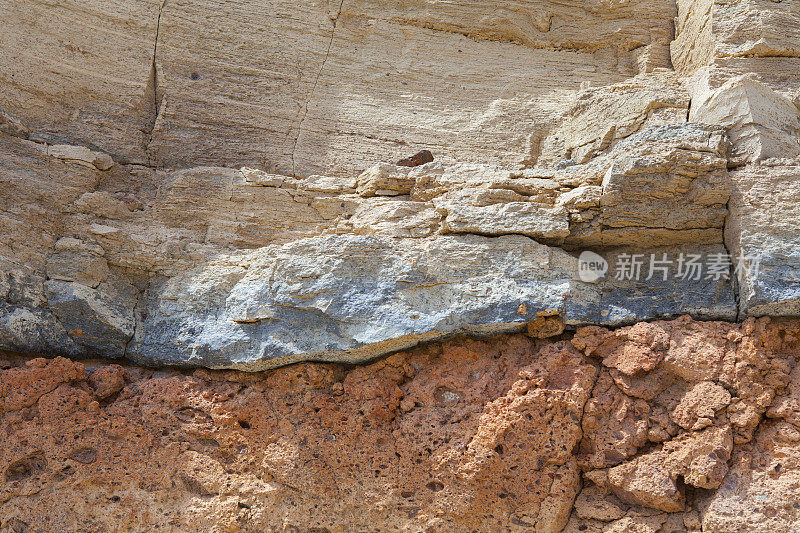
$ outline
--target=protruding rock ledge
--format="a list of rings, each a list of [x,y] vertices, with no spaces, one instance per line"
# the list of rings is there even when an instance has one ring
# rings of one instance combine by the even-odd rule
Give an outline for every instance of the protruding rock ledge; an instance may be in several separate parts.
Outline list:
[[[526,237],[441,236],[428,239],[396,239],[367,236],[340,235],[309,238],[283,245],[264,248],[235,259],[223,259],[151,287],[137,332],[126,355],[143,364],[260,370],[305,360],[361,363],[398,350],[457,333],[488,335],[519,330],[546,309],[555,310],[567,324],[626,324],[645,318],[670,316],[690,312],[704,318],[733,319],[737,315],[732,288],[726,280],[664,280],[659,277],[627,281],[609,279],[590,284],[578,278],[578,259],[563,250],[542,245]],[[722,253],[721,246],[693,248],[696,252]],[[608,257],[613,262],[623,252]]]

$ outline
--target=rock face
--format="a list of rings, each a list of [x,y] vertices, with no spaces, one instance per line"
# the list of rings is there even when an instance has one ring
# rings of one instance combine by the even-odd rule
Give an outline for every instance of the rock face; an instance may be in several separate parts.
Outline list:
[[[795,166],[759,166],[752,168],[745,168],[731,173],[734,191],[731,197],[731,222],[726,231],[731,248],[737,256],[759,260],[758,269],[742,270],[740,285],[741,311],[754,315],[797,315],[800,311],[800,294],[797,283],[800,278],[800,267],[798,261],[800,250],[796,229],[798,192],[796,178],[800,169]]]
[[[0,3],[0,17],[3,21],[1,108],[27,117],[42,140],[66,138],[99,146],[118,160],[161,166],[254,164],[272,171],[302,175],[327,172],[354,173],[373,160],[397,161],[408,145],[425,145],[448,160],[515,164],[530,157],[530,140],[554,121],[553,108],[585,83],[611,84],[644,70],[668,66],[675,3],[667,0],[638,0],[620,5],[597,2],[582,5],[533,0],[523,2],[455,2],[440,6],[417,0],[396,6],[359,1],[317,2],[302,5],[284,0],[269,5],[206,1],[190,3],[138,0],[110,7],[68,0],[51,9],[33,1]]]
[[[793,276],[794,260],[792,177],[800,165],[800,121],[796,38],[799,16],[790,3],[637,0],[630,2],[408,3],[400,7],[359,2],[253,5],[138,1],[112,7],[63,2],[51,7],[32,2],[1,2],[0,85],[0,221],[0,348],[54,356],[131,358],[141,363],[257,370],[308,359],[360,362],[458,332],[485,334],[523,329],[543,311],[554,308],[566,327],[627,324],[688,313],[703,320],[798,314]],[[586,251],[596,254],[600,276],[588,275],[579,257]]]
[[[3,218],[7,228],[0,251],[0,346],[21,351],[72,356],[131,357],[145,363],[260,368],[306,359],[363,360],[459,331],[495,332],[523,326],[545,308],[557,309],[566,325],[619,324],[686,313],[705,319],[797,313],[791,280],[792,238],[773,217],[792,227],[791,199],[770,195],[776,179],[794,174],[799,124],[791,68],[794,12],[779,5],[760,11],[752,4],[678,4],[677,38],[670,43],[673,4],[645,1],[585,8],[578,17],[572,7],[546,3],[503,7],[477,18],[483,7],[453,4],[438,12],[410,3],[402,12],[345,2],[339,6],[277,6],[269,13],[228,5],[208,27],[202,5],[139,3],[81,18],[64,50],[53,39],[30,40],[37,30],[21,5],[5,6],[9,53],[3,56],[19,87],[28,87],[42,56],[63,74],[26,95],[2,87]],[[607,261],[606,277],[593,285],[581,281],[578,255],[588,248]],[[83,24],[108,28],[123,21],[125,29],[110,48],[79,31]],[[416,144],[431,148],[414,166],[370,163],[375,159],[393,160]],[[681,258],[700,256],[707,270],[688,278]],[[265,49],[255,29],[267,28],[276,41],[301,43]],[[75,18],[77,6],[64,2],[48,18]],[[461,87],[443,108],[441,79]],[[238,20],[236,47],[216,36]],[[628,256],[642,263],[634,276],[619,270]],[[386,71],[384,56],[399,52],[409,58]],[[489,76],[493,87],[516,85],[515,92],[487,91],[481,80]],[[517,80],[522,65],[550,73]],[[104,68],[123,48],[131,52],[112,71]],[[463,263],[452,278],[433,272],[453,263]],[[449,50],[430,66],[424,49]],[[271,278],[271,270],[290,263],[303,266]],[[664,274],[654,266],[665,257],[674,268]],[[595,32],[606,26],[616,28],[613,38]],[[81,65],[88,78],[67,76]],[[368,90],[347,80],[369,80]],[[741,268],[754,257],[761,268]],[[400,41],[384,36],[402,29]]]
[[[583,327],[567,340],[539,340],[520,334],[479,341],[461,337],[399,353],[362,367],[304,363],[263,373],[198,370],[186,373],[63,359],[27,359],[5,353],[0,364],[0,528],[12,531],[152,530],[158,528],[207,531],[319,530],[550,531],[738,531],[769,526],[770,530],[791,532],[797,525],[791,506],[800,499],[796,489],[800,373],[796,364],[800,324],[795,320],[748,319],[742,325],[681,319],[640,324],[614,329]]]
[[[100,171],[87,155],[80,161],[61,158],[34,142],[9,137],[3,140],[20,159],[7,178],[22,199],[34,193],[22,188],[28,168],[48,173],[54,183],[85,175],[87,181],[40,205],[61,214],[58,222],[37,232],[24,223],[31,214],[9,207],[13,231],[7,235],[0,344],[7,349],[71,356],[129,357],[144,364],[262,369],[307,359],[359,362],[459,331],[486,334],[519,329],[545,309],[556,309],[567,324],[618,324],[688,312],[705,319],[732,319],[738,314],[729,270],[682,278],[676,264],[681,256],[724,254],[722,230],[730,188],[725,163],[725,136],[720,128],[687,124],[647,127],[586,164],[517,173],[486,165],[428,163],[415,167],[379,164],[354,179],[316,176],[299,180],[248,168],[205,167],[165,172],[121,164]],[[597,249],[608,263],[608,275],[592,284],[581,281],[577,251],[588,245]],[[667,272],[653,268],[655,259],[676,262]],[[626,256],[634,269],[621,272]],[[117,185],[95,190],[105,179]],[[634,247],[647,238],[648,247]]]
[[[560,249],[547,247],[523,236],[510,235],[491,239],[478,236],[444,236],[433,239],[404,239],[345,235],[303,239],[286,245],[268,247],[234,260],[228,259],[150,287],[142,312],[143,317],[126,355],[139,363],[259,370],[307,359],[357,363],[450,334],[464,332],[486,335],[517,330],[549,308],[569,323],[625,323],[647,313],[670,315],[689,309],[711,316],[732,318],[735,313],[732,290],[727,280],[677,281],[655,278],[644,282],[645,288],[636,283],[612,280],[591,284],[574,279],[577,259]],[[661,302],[654,299],[652,293],[662,294]],[[706,247],[721,254],[722,247]]]
[[[634,532],[797,530],[798,382],[800,295],[800,3],[760,0],[518,0],[248,2],[135,0],[125,2],[0,0],[0,451],[0,533],[44,531],[507,531]]]

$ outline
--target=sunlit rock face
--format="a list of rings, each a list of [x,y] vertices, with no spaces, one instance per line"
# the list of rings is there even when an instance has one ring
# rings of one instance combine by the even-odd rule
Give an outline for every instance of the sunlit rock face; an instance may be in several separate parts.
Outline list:
[[[543,313],[556,313],[569,330],[584,324],[619,325],[686,314],[707,320],[796,314],[792,180],[800,156],[796,32],[800,15],[791,3],[634,1],[628,2],[406,3],[386,6],[361,1],[262,4],[140,1],[121,4],[7,2],[0,6],[3,29],[0,88],[0,218],[0,347],[25,352],[82,357],[128,358],[147,364],[260,370],[302,360],[366,361],[418,343],[459,333],[482,334],[522,330]],[[579,257],[587,250],[602,258],[605,274],[586,281]]]
[[[800,236],[800,3],[760,0],[285,1],[154,0],[0,0],[0,532],[180,531],[672,532],[797,531],[800,478]]]

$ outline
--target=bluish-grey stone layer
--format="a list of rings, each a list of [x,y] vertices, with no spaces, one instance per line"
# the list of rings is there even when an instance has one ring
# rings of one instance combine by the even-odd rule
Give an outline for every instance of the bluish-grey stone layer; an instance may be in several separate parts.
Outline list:
[[[102,283],[87,275],[83,281],[5,276],[0,287],[0,349],[77,357],[125,357],[146,365],[262,370],[300,361],[331,361],[358,363],[456,333],[484,335],[518,331],[541,310],[556,309],[568,325],[596,324],[614,326],[689,313],[699,319],[736,319],[736,301],[728,279],[648,279],[645,265],[638,280],[614,280],[613,271],[621,253],[649,254],[647,250],[620,250],[604,255],[610,266],[609,276],[592,284],[579,280],[576,255],[517,234],[493,238],[472,235],[444,236],[422,239],[348,235],[326,235],[216,258],[203,266],[170,278],[153,281],[142,298],[123,277],[107,275]],[[725,252],[720,245],[656,249],[674,258],[683,251],[707,255]],[[76,274],[53,268],[52,275],[79,278]]]
[[[610,279],[594,284],[577,280],[577,258],[560,249],[548,247],[522,236],[487,237],[473,236],[443,236],[427,240],[344,235],[309,238],[281,246],[271,246],[236,259],[226,258],[180,277],[154,284],[149,291],[144,317],[126,354],[136,362],[153,365],[197,366],[257,370],[305,360],[357,363],[458,332],[486,334],[514,331],[545,309],[557,309],[569,324],[621,324],[691,312],[703,318],[732,319],[737,314],[731,284],[725,280],[683,280],[617,281]],[[708,246],[699,251],[721,252],[723,247]]]

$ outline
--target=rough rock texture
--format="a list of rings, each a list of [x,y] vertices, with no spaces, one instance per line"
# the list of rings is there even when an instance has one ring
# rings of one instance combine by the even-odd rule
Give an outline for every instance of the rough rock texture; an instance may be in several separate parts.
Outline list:
[[[481,341],[461,337],[420,347],[359,367],[307,362],[263,373],[198,370],[186,373],[63,359],[30,359],[6,353],[0,360],[0,526],[9,531],[149,531],[159,528],[181,531],[408,531],[742,531],[764,528],[789,532],[796,528],[798,423],[800,419],[799,322],[748,319],[742,325],[681,319],[617,328],[582,327],[570,340],[539,340],[520,334]]]
[[[677,281],[655,277],[642,288],[639,283],[613,280],[592,284],[573,279],[577,260],[562,250],[541,245],[523,236],[511,235],[491,239],[475,235],[449,236],[423,240],[344,235],[303,239],[286,245],[265,248],[239,258],[228,258],[152,286],[141,306],[142,317],[125,355],[139,363],[259,370],[307,359],[356,363],[458,332],[488,335],[520,329],[544,310],[552,310],[570,324],[593,323],[618,324],[632,321],[642,314],[674,315],[687,310],[709,317],[735,318],[735,305],[730,284],[727,280]],[[721,254],[722,246],[697,249]]]
[[[738,170],[730,174],[733,184],[730,205],[730,222],[726,230],[726,239],[732,252],[739,256],[760,258],[758,269],[749,271],[743,269],[740,276],[740,295],[742,312],[754,315],[797,315],[800,311],[800,245],[796,228],[800,215],[798,204],[800,197],[797,180],[800,170],[798,166],[760,166]]]
[[[799,526],[800,372],[798,366],[800,299],[800,2],[785,0],[591,0],[223,2],[218,0],[0,1],[0,351],[0,421],[0,533],[43,531],[568,531],[572,532],[795,531]]]
[[[724,158],[725,136],[718,128],[687,124],[646,127],[587,164],[549,171],[515,173],[488,165],[430,163],[412,168],[381,163],[354,179],[319,176],[297,179],[245,168],[202,167],[168,172],[121,164],[100,171],[85,151],[81,161],[56,157],[41,144],[13,137],[0,138],[12,156],[6,177],[11,193],[4,215],[10,226],[0,260],[4,273],[0,286],[4,312],[0,317],[0,344],[7,349],[73,356],[130,357],[149,364],[203,365],[212,367],[265,368],[308,358],[357,362],[458,331],[497,332],[524,325],[544,309],[557,308],[568,324],[617,324],[690,312],[699,318],[730,319],[738,314],[730,276],[699,280],[650,277],[645,266],[640,280],[607,278],[591,285],[579,280],[576,256],[560,247],[635,245],[647,238],[648,248],[604,251],[612,267],[624,253],[654,254],[722,253],[722,228],[729,191]],[[49,179],[38,191],[24,187],[32,169]],[[60,183],[67,186],[39,202],[35,199]],[[32,226],[26,222],[41,211],[49,214]]]
[[[266,10],[259,2],[171,2],[138,0],[110,5],[68,1],[54,5],[6,0],[0,4],[3,40],[0,44],[0,107],[28,119],[42,140],[65,138],[96,145],[123,161],[157,165],[246,164],[289,173],[352,172],[366,169],[363,163],[381,159],[395,161],[413,145],[424,144],[448,159],[516,163],[530,158],[530,144],[554,119],[560,103],[585,83],[610,84],[645,70],[668,66],[675,3],[668,0],[637,0],[621,4],[601,2],[583,4],[530,0],[522,2],[449,2],[443,5],[416,0],[398,5],[360,1],[272,2]]]
[[[556,309],[566,326],[627,324],[689,313],[696,318],[725,320],[766,315],[796,315],[793,175],[800,166],[799,13],[794,2],[653,0],[569,2],[360,2],[191,2],[147,0],[107,4],[0,0],[0,300],[0,348],[53,356],[131,358],[143,363],[258,369],[306,359],[359,362],[454,333],[521,330],[547,308]],[[671,258],[732,256],[727,265],[697,279],[647,268],[665,253]],[[606,260],[605,277],[588,284],[580,275],[579,254],[588,249]],[[614,275],[628,255],[644,262],[638,276]],[[741,268],[742,256],[757,258],[759,268]]]

